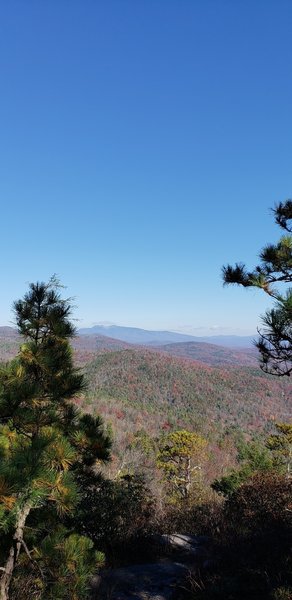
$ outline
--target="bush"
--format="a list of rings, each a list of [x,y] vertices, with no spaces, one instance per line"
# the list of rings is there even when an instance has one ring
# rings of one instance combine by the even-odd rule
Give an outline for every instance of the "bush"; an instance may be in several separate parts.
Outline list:
[[[218,564],[202,575],[199,586],[193,585],[192,597],[201,600],[287,600],[291,600],[292,572],[291,544],[292,516],[292,481],[272,473],[262,474],[253,477],[233,493],[225,505],[217,531],[217,544],[213,551]]]
[[[103,551],[109,564],[114,565],[130,562],[139,562],[144,560],[147,553],[146,537],[153,531],[155,510],[155,503],[142,477],[127,475],[116,481],[101,479],[86,490],[83,489],[83,494],[74,523],[79,532],[89,537],[94,543],[95,547]]]

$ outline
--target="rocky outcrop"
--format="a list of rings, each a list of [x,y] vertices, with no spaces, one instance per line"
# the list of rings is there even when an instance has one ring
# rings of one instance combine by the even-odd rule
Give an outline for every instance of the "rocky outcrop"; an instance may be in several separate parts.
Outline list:
[[[106,569],[100,572],[92,583],[92,599],[97,600],[172,600],[177,594],[180,588],[184,586],[191,572],[194,568],[208,559],[208,539],[202,536],[173,534],[169,535],[158,535],[153,537],[153,545],[160,548],[161,558],[157,561],[149,564],[133,565],[115,569]]]

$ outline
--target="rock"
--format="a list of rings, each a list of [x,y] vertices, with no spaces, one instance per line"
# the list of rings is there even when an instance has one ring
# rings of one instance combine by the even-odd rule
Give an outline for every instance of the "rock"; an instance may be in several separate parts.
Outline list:
[[[171,534],[165,534],[162,536],[165,540],[165,543],[175,550],[181,550],[186,551],[192,553],[196,553],[199,545],[198,541],[197,536],[193,535]]]
[[[132,565],[115,569],[103,569],[92,582],[92,599],[97,600],[172,600],[180,587],[185,584],[193,568],[210,559],[206,546],[210,540],[204,536],[173,534],[157,535],[151,538],[155,549],[159,548],[160,559],[154,563]]]
[[[210,539],[205,536],[187,535],[179,534],[164,534],[155,537],[156,544],[160,545],[162,551],[177,555],[180,558],[183,554],[186,559],[189,555],[189,558],[196,556],[197,557],[201,557],[205,556],[206,552],[206,547]]]
[[[189,571],[186,565],[170,561],[163,563],[157,563],[142,565],[137,565],[116,569],[109,570],[103,573],[101,578],[101,582],[93,582],[93,599],[106,600],[147,600],[171,600],[180,584],[185,580]]]

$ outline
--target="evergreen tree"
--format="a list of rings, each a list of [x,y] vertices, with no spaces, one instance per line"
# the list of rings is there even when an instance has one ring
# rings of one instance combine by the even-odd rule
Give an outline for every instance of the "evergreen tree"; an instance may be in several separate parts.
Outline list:
[[[198,480],[198,474],[201,470],[207,444],[207,440],[198,434],[185,430],[177,430],[164,435],[161,441],[157,458],[157,466],[162,469],[164,478],[168,483],[173,495],[173,499],[188,499],[190,495],[192,485],[195,479]]]
[[[286,475],[288,479],[291,478],[292,464],[292,424],[284,423],[276,423],[275,426],[277,430],[277,434],[272,434],[267,441],[267,447],[273,452],[276,457],[279,464],[285,466]]]
[[[260,264],[255,267],[253,271],[248,271],[243,263],[238,263],[233,267],[229,265],[223,267],[223,276],[224,284],[236,284],[246,287],[258,287],[275,300],[274,308],[268,310],[262,318],[264,327],[259,333],[260,337],[256,345],[261,353],[261,367],[265,372],[280,376],[285,375],[289,376],[292,372],[292,288],[283,289],[283,284],[291,284],[292,280],[292,199],[283,203],[279,203],[273,211],[275,216],[275,221],[285,232],[277,244],[270,244],[263,248],[260,254]]]
[[[1,539],[0,554],[2,562],[0,584],[0,600],[8,600],[12,577],[22,551],[33,560],[33,554],[28,548],[26,541],[26,528],[28,519],[35,519],[34,528],[37,532],[39,525],[36,515],[42,516],[43,522],[46,514],[51,527],[58,529],[65,515],[71,513],[76,505],[80,492],[77,484],[78,474],[90,471],[97,460],[106,460],[109,455],[110,441],[102,432],[100,419],[81,414],[72,404],[72,399],[84,389],[83,375],[74,367],[69,341],[75,332],[70,320],[72,307],[69,299],[62,299],[57,280],[53,278],[47,283],[30,284],[28,293],[14,305],[17,326],[24,339],[17,358],[0,372],[0,521]],[[42,570],[44,598],[49,596],[46,578]],[[58,586],[58,598],[69,598],[65,585],[62,595]],[[88,543],[76,543],[76,547],[89,549]],[[73,598],[81,598],[81,593]]]
[[[246,442],[240,438],[237,445],[238,455],[237,453],[238,468],[233,468],[225,475],[215,480],[210,486],[219,494],[228,497],[232,495],[240,486],[256,474],[272,471],[276,467],[273,457],[265,445],[261,441],[257,440]]]

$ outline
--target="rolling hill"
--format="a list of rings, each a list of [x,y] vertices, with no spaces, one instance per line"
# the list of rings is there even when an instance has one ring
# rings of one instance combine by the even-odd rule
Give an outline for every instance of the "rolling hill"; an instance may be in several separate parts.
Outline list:
[[[256,350],[234,350],[209,344],[189,342],[164,345],[159,350],[135,346],[119,340],[96,334],[92,335],[78,335],[73,340],[76,363],[84,369],[88,386],[86,395],[80,402],[89,410],[99,412],[115,426],[115,436],[121,429],[126,433],[144,427],[155,435],[161,428],[182,427],[197,429],[205,432],[220,431],[232,424],[246,431],[265,428],[269,429],[274,421],[288,421],[292,414],[291,385],[289,378],[281,379],[263,374],[257,366]],[[22,339],[13,328],[0,328],[0,360],[10,360],[17,352]]]
[[[200,342],[192,342],[182,343],[167,344],[156,348],[156,349],[174,356],[176,356],[198,361],[213,366],[221,366],[226,365],[259,367],[259,353],[255,348],[237,349],[233,349],[208,343]]]
[[[6,326],[2,326],[0,329],[0,361],[8,361],[12,359],[17,353],[21,342],[21,337],[14,328]]]
[[[85,364],[93,360],[93,359],[97,353],[115,351],[132,347],[131,345],[123,341],[95,334],[90,336],[82,335],[78,335],[72,339],[72,346],[74,351],[76,362],[81,365]],[[0,361],[7,361],[13,358],[18,352],[22,339],[15,329],[11,327],[0,327]]]
[[[232,425],[237,426],[246,431],[264,427],[269,428],[272,422],[286,420],[292,412],[291,383],[285,379],[281,379],[266,375],[259,370],[251,367],[238,367],[232,366],[220,368],[146,349],[127,349],[100,355],[86,367],[86,375],[88,383],[87,402],[91,404],[93,409],[108,412],[110,406],[123,415],[129,426],[135,412],[135,418],[147,424],[151,420],[154,427],[169,426],[176,426],[196,428],[206,432]]]

